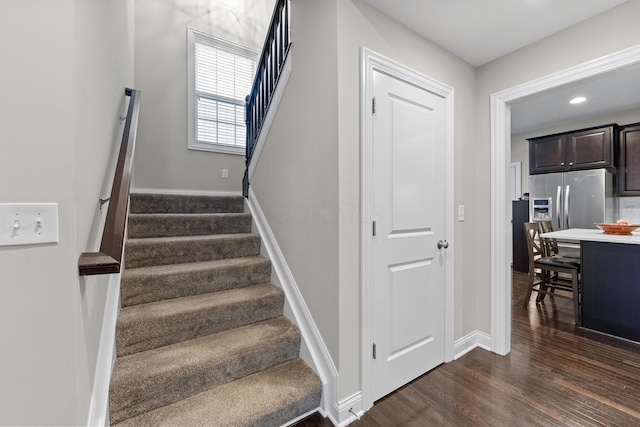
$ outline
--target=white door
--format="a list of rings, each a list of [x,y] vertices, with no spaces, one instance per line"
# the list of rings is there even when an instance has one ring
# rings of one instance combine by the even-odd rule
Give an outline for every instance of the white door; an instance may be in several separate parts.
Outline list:
[[[375,222],[375,235],[373,239],[373,314],[374,321],[373,340],[375,351],[372,380],[373,401],[380,398],[444,362],[445,247],[437,247],[440,241],[445,244],[445,154],[446,106],[444,98],[380,72],[373,71],[373,92],[375,99],[375,112],[373,116],[373,208],[372,217]]]

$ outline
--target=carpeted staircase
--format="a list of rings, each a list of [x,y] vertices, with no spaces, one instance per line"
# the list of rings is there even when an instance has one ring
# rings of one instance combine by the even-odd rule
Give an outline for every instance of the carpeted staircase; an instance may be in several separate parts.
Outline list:
[[[244,200],[240,197],[220,197],[132,194],[121,289],[121,309],[116,328],[116,358],[110,386],[110,421],[113,426],[279,426],[317,408],[321,398],[321,383],[315,373],[299,358],[300,334],[296,326],[283,316],[284,294],[279,288],[270,283],[271,266],[269,260],[260,256],[260,237],[251,233],[251,216],[244,213]]]

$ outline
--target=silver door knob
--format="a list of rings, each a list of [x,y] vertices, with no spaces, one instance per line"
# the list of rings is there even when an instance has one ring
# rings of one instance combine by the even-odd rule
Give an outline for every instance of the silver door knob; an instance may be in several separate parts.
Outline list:
[[[449,245],[447,241],[439,240],[437,244],[438,249],[443,249],[441,248],[447,249]]]

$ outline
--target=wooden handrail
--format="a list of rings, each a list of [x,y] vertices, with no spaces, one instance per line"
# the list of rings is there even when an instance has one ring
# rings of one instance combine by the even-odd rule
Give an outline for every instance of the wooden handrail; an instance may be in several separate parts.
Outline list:
[[[135,145],[140,104],[140,92],[133,89],[125,88],[125,95],[130,97],[128,109],[111,192],[108,209],[99,252],[86,252],[81,254],[78,261],[79,275],[111,274],[120,272],[129,198],[129,190],[133,156]]]

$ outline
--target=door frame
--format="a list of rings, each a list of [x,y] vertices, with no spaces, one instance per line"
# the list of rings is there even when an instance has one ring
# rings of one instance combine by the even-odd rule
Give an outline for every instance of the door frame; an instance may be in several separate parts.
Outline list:
[[[445,252],[445,276],[444,361],[449,363],[453,359],[454,293],[454,254],[455,250],[454,221],[454,89],[364,47],[360,51],[360,129],[361,141],[360,160],[361,168],[360,173],[361,261],[361,382],[363,405],[365,411],[373,406],[372,388],[373,361],[371,352],[373,341],[373,283],[372,279],[373,261],[373,243],[371,237],[373,190],[372,180],[373,174],[373,123],[371,111],[371,100],[373,96],[373,72],[378,71],[443,97],[446,105],[445,189],[445,238],[452,246]]]
[[[640,44],[609,55],[503,90],[490,95],[491,107],[491,242],[490,250],[491,274],[491,351],[504,356],[511,350],[511,271],[507,251],[512,247],[511,222],[511,206],[508,175],[511,162],[511,116],[510,103],[537,93],[640,62]]]

